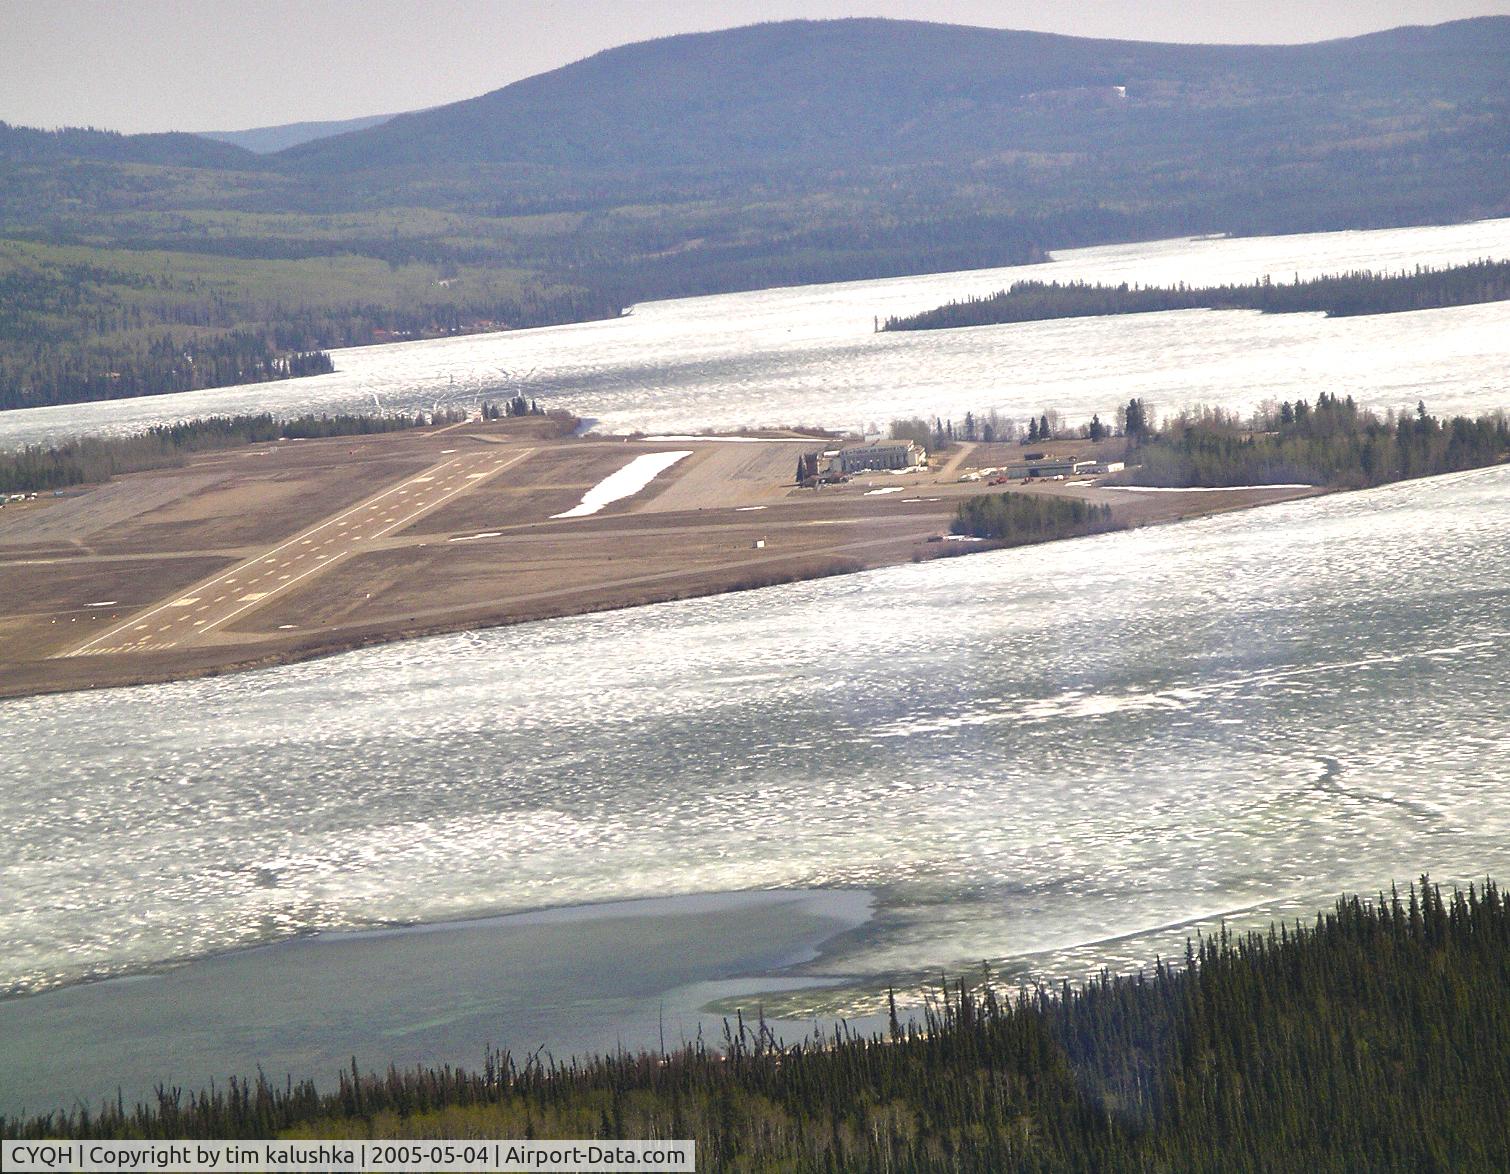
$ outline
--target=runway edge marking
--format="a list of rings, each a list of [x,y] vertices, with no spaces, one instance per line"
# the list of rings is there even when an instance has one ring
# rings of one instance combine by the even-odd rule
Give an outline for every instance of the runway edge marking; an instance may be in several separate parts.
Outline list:
[[[142,612],[135,613],[121,623],[67,651],[52,654],[49,659],[63,659],[85,655],[112,654],[130,651],[154,651],[177,644],[151,646],[133,643],[95,648],[187,599],[201,596],[214,585],[241,574],[261,561],[270,559],[282,550],[382,501],[402,489],[421,480],[433,481],[438,472],[466,458],[454,456],[413,476],[406,477],[386,489],[311,527],[300,531],[276,546],[239,562],[187,588],[175,590],[171,597]],[[380,538],[481,482],[471,481],[380,531],[369,540]],[[532,446],[496,466],[487,474],[489,478],[517,465],[538,450]],[[206,632],[265,600],[259,599],[206,627]],[[334,566],[349,550],[318,563],[311,571]],[[306,572],[297,579],[289,580],[267,594],[268,599],[312,573]]]

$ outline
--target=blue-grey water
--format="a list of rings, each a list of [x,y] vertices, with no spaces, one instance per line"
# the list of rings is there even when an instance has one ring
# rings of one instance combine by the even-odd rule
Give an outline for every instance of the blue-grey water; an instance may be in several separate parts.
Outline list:
[[[409,928],[301,937],[202,960],[192,965],[96,984],[82,984],[0,1002],[0,1035],[6,1047],[0,1070],[0,1114],[19,1115],[125,1099],[128,1104],[151,1100],[157,1087],[196,1090],[261,1071],[276,1083],[289,1074],[330,1088],[354,1060],[363,1071],[452,1063],[480,1071],[490,1050],[519,1064],[615,1050],[669,1050],[698,1040],[717,1047],[724,1037],[725,1016],[702,1009],[712,998],[755,995],[751,1017],[772,988],[814,984],[811,978],[768,977],[771,972],[811,957],[824,941],[867,920],[870,898],[862,892],[784,890],[611,903]],[[814,1025],[766,1020],[785,1035],[807,1036]]]

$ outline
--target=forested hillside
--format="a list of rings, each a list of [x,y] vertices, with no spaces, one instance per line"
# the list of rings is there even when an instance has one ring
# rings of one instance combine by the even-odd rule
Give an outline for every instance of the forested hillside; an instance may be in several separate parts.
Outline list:
[[[192,1094],[164,1090],[157,1103],[132,1110],[116,1104],[0,1123],[3,1137],[301,1137],[696,1138],[700,1168],[754,1170],[1503,1171],[1510,1162],[1510,903],[1491,881],[1445,897],[1424,879],[1406,893],[1340,900],[1331,914],[1257,934],[1190,942],[1182,963],[1073,987],[1002,992],[987,984],[941,984],[922,1024],[894,1020],[889,1034],[866,1037],[840,1031],[800,1046],[776,1047],[758,1022],[731,1024],[724,1058],[697,1046],[666,1056],[622,1053],[581,1063],[492,1055],[481,1073],[445,1068],[343,1078],[338,1090],[262,1077]]]
[[[33,268],[53,264],[41,249],[109,250],[97,268],[141,271],[174,287],[175,314],[214,316],[210,331],[273,334],[292,326],[311,349],[411,333],[520,326],[613,312],[634,301],[724,290],[1030,262],[1061,246],[1186,234],[1279,232],[1450,221],[1510,213],[1510,17],[1493,17],[1305,46],[1166,46],[885,20],[793,21],[629,45],[472,99],[264,155],[192,135],[121,136],[99,131],[46,132],[0,126],[0,223]],[[60,360],[115,371],[141,339],[115,339],[111,283],[90,283],[49,345]],[[0,332],[7,403],[38,402],[31,359],[48,282],[11,289]],[[244,277],[234,292],[187,289],[176,276],[212,258]],[[367,299],[309,275],[307,263],[378,273]],[[410,306],[412,289],[427,290],[421,311]]]
[[[617,313],[616,303],[590,290],[553,284],[515,271],[478,266],[438,279],[433,266],[349,255],[267,260],[148,249],[108,249],[0,241],[0,409],[164,393],[322,373],[333,369],[326,348],[607,317]]]
[[[84,160],[226,170],[255,169],[258,165],[255,158],[236,146],[208,140],[201,136],[187,133],[169,133],[126,135],[117,132],[92,128],[68,128],[45,130],[16,126],[0,121],[0,162],[9,165],[45,164],[71,160]]]

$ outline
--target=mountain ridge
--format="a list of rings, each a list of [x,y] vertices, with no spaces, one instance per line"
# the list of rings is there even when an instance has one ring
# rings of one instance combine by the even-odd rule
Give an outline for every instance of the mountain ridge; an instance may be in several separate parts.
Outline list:
[[[773,23],[625,45],[476,97],[263,155],[197,136],[34,131],[0,126],[0,403],[56,402],[79,387],[110,392],[109,371],[181,350],[184,340],[244,331],[278,352],[605,316],[632,302],[733,290],[1031,263],[1057,248],[1160,237],[1284,233],[1436,223],[1510,215],[1510,18],[1498,16],[1297,46],[1182,46],[872,19]]]
[[[15,125],[0,120],[0,161],[37,164],[72,159],[114,163],[130,163],[223,170],[258,169],[262,167],[257,158],[236,145],[211,140],[189,132],[165,132],[129,135],[91,127],[70,127],[43,129]]]
[[[852,85],[846,99],[885,95],[895,105],[924,109],[937,94],[968,103],[1101,86],[1137,85],[1179,65],[1183,81],[1208,80],[1215,71],[1255,66],[1313,69],[1312,57],[1359,58],[1410,51],[1424,67],[1433,55],[1450,54],[1460,81],[1473,88],[1460,66],[1474,60],[1501,65],[1482,76],[1510,81],[1510,16],[1485,16],[1429,25],[1410,25],[1349,37],[1289,45],[1147,42],[870,17],[769,22],[716,31],[680,34],[617,46],[463,100],[425,109],[342,120],[297,122],[232,131],[127,135],[90,128],[43,130],[0,123],[11,136],[28,136],[30,143],[0,142],[0,158],[68,156],[211,168],[269,167],[303,173],[420,165],[443,153],[437,144],[466,145],[471,163],[613,166],[645,147],[644,138],[604,114],[604,101],[617,97],[623,110],[640,102],[685,121],[667,127],[667,134],[729,129],[707,114],[716,108],[706,91],[694,101],[672,99],[709,79],[712,66],[747,83],[766,72],[778,91],[810,93],[859,62],[852,76],[877,80]],[[563,118],[576,122],[565,153],[500,135],[494,121],[560,130]],[[721,144],[737,157],[800,148],[773,132]],[[710,161],[705,142],[701,151],[652,161],[660,166],[686,166]],[[243,149],[252,157],[195,148],[196,138]],[[948,69],[921,79],[919,66],[943,55]],[[1371,88],[1388,93],[1398,80],[1392,77]],[[862,111],[854,127],[875,130]],[[584,115],[584,106],[599,114],[596,127]]]
[[[871,18],[774,22],[709,33],[690,33],[620,46],[460,102],[402,115],[366,132],[301,145],[278,154],[278,165],[308,171],[422,165],[444,158],[452,162],[609,166],[631,161],[654,166],[704,165],[721,149],[721,162],[819,148],[870,162],[902,157],[921,147],[938,150],[940,129],[959,137],[971,117],[986,119],[985,129],[1006,129],[1013,99],[1069,88],[1125,85],[1134,104],[1173,72],[1186,87],[1236,73],[1257,89],[1256,73],[1304,78],[1311,87],[1338,89],[1337,68],[1343,65],[1346,85],[1382,95],[1397,91],[1402,72],[1422,84],[1443,83],[1440,55],[1447,54],[1459,85],[1473,92],[1473,75],[1463,76],[1463,62],[1488,61],[1510,57],[1510,17],[1486,17],[1434,26],[1409,26],[1357,37],[1292,46],[1188,45],[1072,37],[1058,34]],[[1369,79],[1363,68],[1380,54],[1410,54],[1387,78]],[[890,130],[892,142],[914,140],[897,150],[864,150]],[[909,111],[919,125],[897,135]]]
[[[334,120],[307,120],[290,123],[268,125],[234,131],[210,131],[194,132],[200,137],[237,146],[257,154],[267,155],[309,142],[366,129],[390,120],[401,112]]]

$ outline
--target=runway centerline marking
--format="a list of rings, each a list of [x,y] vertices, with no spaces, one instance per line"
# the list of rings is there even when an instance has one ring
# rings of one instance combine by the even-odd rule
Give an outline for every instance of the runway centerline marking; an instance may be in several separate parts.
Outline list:
[[[448,460],[430,468],[418,477],[408,478],[373,497],[360,502],[335,516],[294,535],[270,550],[230,569],[239,577],[259,561],[264,565],[276,562],[278,555],[289,547],[334,525],[343,528],[351,523],[348,519],[364,510],[377,510],[379,503],[391,498],[401,489],[421,481],[433,481],[440,472],[466,458],[452,455]],[[133,628],[133,624],[149,620],[163,611],[176,606],[185,607],[198,601],[198,594],[167,600],[135,616],[66,652],[54,654],[54,659],[86,654],[90,650],[101,653],[111,646],[106,642]],[[237,580],[222,573],[196,586],[195,590],[201,593],[218,584],[232,584]],[[395,525],[400,525],[435,505],[443,504],[444,497],[429,505],[424,506]],[[518,454],[510,463],[515,464],[532,454],[536,449],[532,447]],[[336,560],[332,559],[322,563],[318,562],[299,577],[330,565]],[[215,627],[238,614],[243,608],[209,625]],[[283,586],[291,586],[297,578]]]
[[[307,569],[281,583],[223,616],[208,623],[200,634],[204,634],[231,621],[244,612],[261,603],[263,599],[281,593],[294,586],[307,576],[326,569],[353,551],[339,551],[333,556],[323,556]],[[473,483],[466,483],[456,490],[423,504],[410,514],[370,536],[369,540],[380,537],[394,529],[401,527],[420,515],[443,504],[462,489],[471,488]],[[505,464],[498,465],[495,472],[517,464],[534,453],[535,448],[531,447],[520,453]],[[370,506],[383,498],[379,497],[363,504]]]

